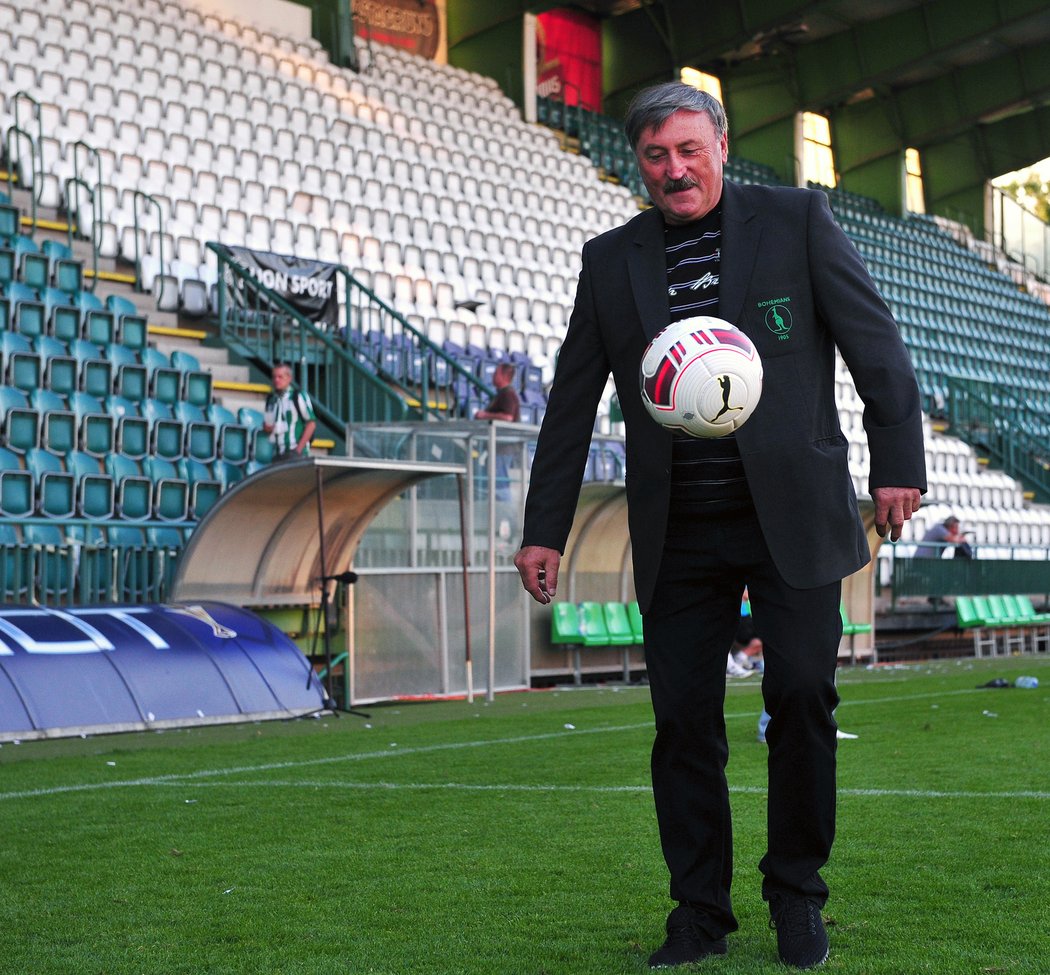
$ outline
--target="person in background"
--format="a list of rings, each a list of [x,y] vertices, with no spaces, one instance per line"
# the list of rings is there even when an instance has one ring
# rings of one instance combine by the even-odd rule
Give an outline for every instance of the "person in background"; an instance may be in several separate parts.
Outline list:
[[[483,420],[498,420],[508,422],[520,422],[520,400],[516,391],[513,387],[515,376],[515,367],[510,363],[502,362],[497,365],[493,375],[493,383],[497,391],[493,398],[486,407],[476,412],[475,418]]]
[[[273,391],[267,398],[263,428],[274,445],[274,463],[286,462],[308,456],[310,441],[316,429],[316,419],[309,395],[296,389],[292,381],[292,368],[288,363],[280,362],[273,367],[272,374]]]
[[[959,556],[958,546],[964,546],[970,548],[962,531],[960,521],[955,515],[950,515],[942,522],[932,525],[925,533],[914,554],[914,558],[941,558],[948,547],[952,545],[956,545],[956,557],[972,557],[972,549],[968,556]]]

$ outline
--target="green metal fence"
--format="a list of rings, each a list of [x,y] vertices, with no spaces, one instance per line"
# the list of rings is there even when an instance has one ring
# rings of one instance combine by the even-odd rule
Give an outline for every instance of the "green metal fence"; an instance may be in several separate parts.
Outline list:
[[[1036,501],[1050,502],[1050,425],[1046,417],[1018,400],[995,382],[949,378],[947,404],[950,434],[964,440],[989,458],[991,462],[1022,482],[1035,493]]]
[[[267,371],[277,361],[287,361],[297,366],[299,386],[309,393],[322,420],[340,434],[346,423],[412,420],[440,420],[462,416],[468,403],[492,396],[495,391],[431,341],[340,266],[336,274],[341,287],[339,329],[322,329],[248,272],[223,245],[211,241],[207,245],[219,261],[218,316],[223,342]]]
[[[1040,558],[1023,557],[1008,559],[913,558],[894,554],[890,584],[894,607],[899,599],[907,597],[935,597],[1013,593],[1050,596],[1050,561],[1045,550],[1024,550],[1027,555],[1040,555]]]
[[[102,542],[86,543],[73,540],[59,545],[27,544],[0,544],[0,601],[7,604],[80,605],[107,603],[161,603],[167,601],[180,549],[174,546],[147,544],[132,547],[110,546]]]

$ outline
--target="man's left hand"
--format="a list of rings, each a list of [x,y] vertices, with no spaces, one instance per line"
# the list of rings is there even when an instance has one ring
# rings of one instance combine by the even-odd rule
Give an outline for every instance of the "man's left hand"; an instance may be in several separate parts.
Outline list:
[[[888,532],[892,542],[899,540],[903,526],[921,506],[921,492],[916,488],[894,487],[881,487],[872,489],[872,495],[875,505],[875,528],[880,537],[885,538]]]

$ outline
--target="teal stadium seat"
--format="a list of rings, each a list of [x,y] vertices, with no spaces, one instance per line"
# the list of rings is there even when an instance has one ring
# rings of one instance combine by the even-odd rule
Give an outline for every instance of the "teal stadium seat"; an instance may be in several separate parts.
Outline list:
[[[213,378],[211,373],[201,369],[199,361],[196,357],[177,348],[171,352],[171,366],[179,370],[182,377],[180,391],[181,399],[204,410],[212,405],[212,386]]]
[[[92,520],[109,519],[115,514],[115,483],[112,477],[104,471],[98,457],[81,451],[73,451],[67,459],[67,468],[76,478],[76,511],[78,516]]]
[[[140,362],[146,367],[148,374],[148,390],[150,398],[173,406],[180,401],[182,378],[181,373],[172,367],[168,356],[156,348],[146,347],[139,352]]]
[[[61,457],[76,449],[77,445],[77,431],[76,416],[67,406],[65,399],[57,393],[44,389],[33,391],[30,396],[30,404],[40,417],[40,445],[45,449]]]
[[[189,485],[187,481],[179,477],[177,470],[171,462],[158,457],[148,457],[143,463],[143,470],[153,483],[153,493],[152,514],[155,519],[162,521],[183,521],[187,519],[189,504]]]
[[[48,287],[41,292],[45,310],[47,334],[64,342],[72,341],[80,336],[81,322],[81,312],[68,294],[54,287]]]
[[[111,294],[106,300],[106,308],[114,315],[116,323],[116,340],[128,349],[136,352],[146,347],[148,338],[148,328],[146,318],[140,314],[134,303],[125,297]]]
[[[115,425],[115,449],[132,459],[139,460],[148,455],[150,442],[150,422],[142,417],[138,405],[120,396],[112,395],[104,401],[106,412],[113,418]]]
[[[183,456],[184,436],[184,428],[182,423],[174,418],[170,406],[157,400],[145,399],[141,406],[143,417],[150,423],[150,455],[171,461]]]
[[[1,332],[0,337],[0,352],[2,356],[5,384],[27,392],[39,387],[42,374],[42,364],[40,358],[33,350],[30,340],[17,332]]]
[[[207,408],[206,415],[218,432],[218,455],[223,459],[234,464],[245,464],[249,458],[249,429],[237,421],[237,417],[229,410],[219,404],[212,404]]]
[[[106,347],[105,353],[107,360],[112,364],[114,378],[113,393],[139,404],[148,397],[148,373],[146,367],[139,362],[137,354],[130,348],[120,343],[113,343]]]
[[[201,408],[184,401],[177,401],[174,406],[174,417],[183,424],[184,430],[183,455],[203,463],[210,463],[217,458],[217,439],[216,428],[207,418]]]
[[[26,468],[33,474],[36,487],[36,513],[41,516],[56,519],[68,519],[74,517],[76,512],[76,484],[74,476],[65,470],[63,463],[56,455],[39,448],[34,448],[26,452]]]
[[[39,445],[40,417],[36,410],[30,407],[26,394],[20,390],[10,386],[0,386],[0,431],[4,447],[22,455],[29,449]]]
[[[120,454],[111,454],[105,460],[106,471],[114,481],[115,494],[114,499],[114,514],[123,520],[144,521],[152,517],[153,495],[153,481],[141,472],[138,463],[130,458]]]
[[[100,400],[111,394],[113,381],[113,364],[103,353],[102,349],[94,344],[83,339],[77,339],[69,342],[69,352],[78,362],[78,389]]]
[[[180,474],[190,485],[190,511],[193,517],[199,519],[216,503],[222,492],[222,484],[212,476],[210,469],[203,463],[187,457],[179,461],[177,467]]]
[[[114,450],[115,442],[115,420],[100,400],[86,393],[76,392],[69,395],[69,403],[77,418],[79,449],[95,457],[104,457]]]
[[[0,448],[0,515],[7,518],[16,519],[30,517],[34,514],[35,501],[34,480],[32,474],[23,468],[19,456],[5,448]]]

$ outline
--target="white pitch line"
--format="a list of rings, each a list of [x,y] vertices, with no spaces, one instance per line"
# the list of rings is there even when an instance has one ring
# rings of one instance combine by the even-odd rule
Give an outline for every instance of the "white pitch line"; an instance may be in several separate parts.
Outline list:
[[[28,790],[0,792],[0,801],[103,790],[189,782],[205,778],[371,760],[484,747],[496,745],[509,745],[568,738],[572,736],[623,732],[652,729],[652,720],[635,724],[564,730],[515,737],[444,743],[407,748],[390,747],[382,750],[321,758],[204,770],[128,780],[75,784]],[[840,707],[897,702],[976,693],[976,689],[961,690],[843,702]],[[745,712],[726,715],[727,720],[747,718],[755,720],[755,715]]]
[[[165,782],[158,785],[198,788],[211,787],[321,789],[368,791],[429,791],[502,792],[543,793],[651,794],[651,785],[596,786],[547,784],[486,784],[445,782],[441,783],[348,782],[344,781],[246,780],[217,782]],[[934,790],[855,788],[839,788],[837,794],[841,797],[898,797],[936,799],[1029,799],[1050,800],[1050,792],[1035,791],[997,792],[984,792],[972,790]],[[753,795],[766,795],[768,790],[760,786],[730,786],[730,794]]]

